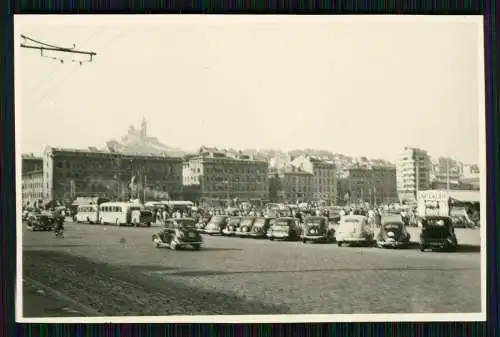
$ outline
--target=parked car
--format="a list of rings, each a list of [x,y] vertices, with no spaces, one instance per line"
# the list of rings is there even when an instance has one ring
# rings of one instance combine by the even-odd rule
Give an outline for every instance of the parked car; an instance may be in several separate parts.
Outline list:
[[[298,219],[291,217],[282,217],[271,220],[269,229],[267,232],[267,236],[271,241],[276,240],[289,240],[291,241],[300,239],[301,230]]]
[[[377,246],[381,248],[388,247],[405,247],[409,246],[410,242],[410,234],[407,232],[405,224],[400,220],[383,220],[377,237]]]
[[[333,242],[335,239],[335,233],[334,229],[329,226],[328,218],[321,216],[310,216],[305,218],[302,231],[301,237],[303,244],[309,241],[316,242]]]
[[[421,223],[422,225],[420,235],[420,249],[422,252],[426,249],[435,249],[456,250],[458,243],[452,223],[452,218],[445,216],[428,216],[421,219]]]
[[[199,250],[203,242],[203,240],[196,228],[196,221],[192,218],[171,218],[166,220],[162,230],[158,233],[152,235],[153,246],[157,248],[166,247],[175,250],[183,247],[190,246],[196,250]]]
[[[26,224],[28,228],[33,231],[51,231],[54,227],[55,219],[52,213],[43,211],[45,212],[35,212],[30,214],[27,220]]]
[[[255,238],[267,238],[267,233],[270,227],[271,222],[274,218],[264,217],[257,217],[254,222],[251,230],[249,234],[250,237]]]
[[[227,224],[229,217],[225,215],[215,215],[213,216],[212,216],[204,231],[206,234],[213,235],[222,235],[224,230],[227,225]]]
[[[238,216],[234,216],[229,218],[227,226],[223,229],[223,235],[230,236],[235,236],[240,225],[242,218],[243,217]]]
[[[238,229],[236,235],[240,237],[248,237],[250,233],[254,223],[257,218],[253,216],[244,216],[246,217],[242,217],[239,228]]]
[[[374,245],[374,232],[372,228],[368,223],[367,217],[360,215],[345,215],[341,220],[336,234],[336,238],[338,246],[340,247],[344,244],[353,244]]]
[[[196,225],[197,230],[202,233],[204,233],[207,225],[210,221],[212,216],[210,214],[206,214],[202,216],[201,216],[198,221]]]

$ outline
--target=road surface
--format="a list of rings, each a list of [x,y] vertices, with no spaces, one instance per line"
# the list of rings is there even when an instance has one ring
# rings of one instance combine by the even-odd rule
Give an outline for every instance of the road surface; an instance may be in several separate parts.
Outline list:
[[[55,238],[54,233],[23,230],[23,275],[61,293],[100,315],[111,316],[143,315],[278,314],[429,313],[458,313],[481,312],[480,256],[478,247],[465,247],[454,253],[420,251],[415,247],[403,250],[351,247],[339,247],[333,244],[304,244],[300,242],[273,242],[265,240],[204,236],[205,243],[201,251],[173,251],[152,247],[151,236],[158,228],[134,228],[68,223],[64,238]],[[25,302],[25,317],[39,315]]]

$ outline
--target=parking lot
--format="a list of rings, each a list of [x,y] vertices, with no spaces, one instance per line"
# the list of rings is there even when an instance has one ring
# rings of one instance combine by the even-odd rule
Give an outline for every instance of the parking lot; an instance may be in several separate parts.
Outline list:
[[[133,228],[67,223],[65,238],[56,238],[53,233],[23,230],[23,274],[69,297],[101,315],[244,314],[295,314],[404,313],[480,312],[480,256],[478,247],[465,245],[455,253],[435,252],[421,252],[414,247],[405,250],[383,249],[368,247],[339,247],[333,244],[304,244],[300,242],[274,242],[262,240],[207,236],[201,251],[157,249],[152,246],[151,237],[159,228]],[[478,230],[465,230],[471,238]],[[463,242],[464,234],[456,233]]]

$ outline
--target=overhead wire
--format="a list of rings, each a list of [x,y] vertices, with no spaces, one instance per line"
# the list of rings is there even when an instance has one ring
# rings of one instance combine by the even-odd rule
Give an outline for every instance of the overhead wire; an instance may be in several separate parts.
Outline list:
[[[40,85],[45,82],[48,88],[48,84],[59,77],[60,76],[54,77],[52,75],[61,68],[57,67],[59,66],[55,66],[47,75],[43,77],[32,86],[33,90],[38,90]],[[95,35],[102,31],[103,26],[101,26],[92,33],[90,35],[87,39],[85,39],[83,43],[85,43],[92,39]],[[43,99],[43,95],[45,97],[47,89],[46,91],[45,89],[39,97],[39,100]],[[74,70],[70,70],[70,74],[74,73]],[[21,35],[21,37],[26,38],[25,35]],[[38,42],[38,41],[28,38],[30,40]],[[28,92],[30,91],[32,90],[28,90]]]
[[[62,84],[72,75],[82,67],[78,65],[72,68],[69,72],[53,85],[48,87],[48,89],[44,90],[37,100],[33,103],[31,103],[35,105],[40,103],[47,97],[51,94],[54,94],[57,89],[59,89]],[[119,37],[126,33],[122,31],[114,35],[110,37],[112,38],[106,40],[107,45],[104,46],[100,51],[110,48],[113,44],[117,42]],[[92,39],[95,35],[107,27],[105,26],[101,26],[93,32],[84,42],[85,43]],[[47,107],[41,111],[43,112],[46,110]]]

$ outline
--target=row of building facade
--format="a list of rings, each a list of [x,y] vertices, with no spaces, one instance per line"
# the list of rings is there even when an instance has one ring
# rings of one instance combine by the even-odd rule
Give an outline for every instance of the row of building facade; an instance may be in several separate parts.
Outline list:
[[[419,190],[439,189],[460,190],[479,190],[480,183],[479,178],[480,173],[478,165],[466,165],[448,157],[440,157],[433,159],[426,150],[413,147],[405,147],[400,155],[396,171],[396,176],[398,196],[400,200],[414,200]]]
[[[172,157],[159,155],[129,154],[92,148],[83,150],[47,147],[42,156],[24,155],[22,161],[22,196],[24,203],[40,200],[69,200],[83,196],[99,196],[123,200],[133,197],[145,199],[184,199],[200,201],[221,200],[267,200],[293,203],[303,201],[323,201],[329,204],[341,204],[346,202],[363,201],[375,204],[401,201],[414,199],[418,190],[441,188],[462,189],[476,189],[474,182],[462,182],[456,168],[447,158],[433,163],[426,151],[415,148],[404,148],[397,166],[350,167],[346,176],[339,176],[335,163],[318,159],[307,155],[291,158],[278,167],[270,167],[267,160],[254,158],[248,155],[234,154],[221,150],[202,147],[197,154],[184,157]],[[436,165],[445,166],[446,176],[436,175]],[[471,176],[479,172],[473,166]]]

